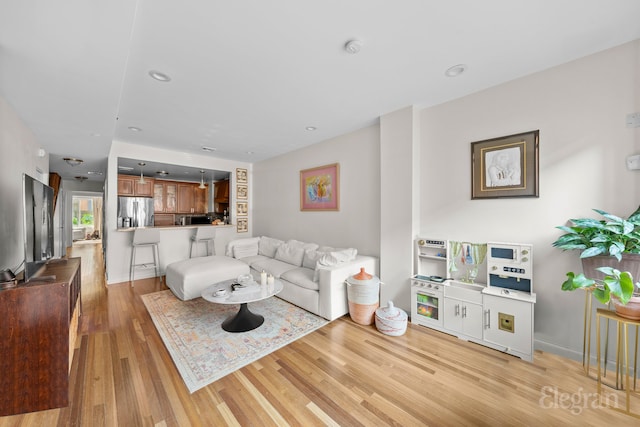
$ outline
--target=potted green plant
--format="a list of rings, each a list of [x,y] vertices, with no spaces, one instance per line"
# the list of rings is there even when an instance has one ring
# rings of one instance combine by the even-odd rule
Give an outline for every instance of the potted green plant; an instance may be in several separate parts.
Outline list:
[[[640,277],[640,209],[625,219],[597,209],[593,210],[605,218],[600,220],[591,218],[571,219],[571,226],[557,226],[565,233],[554,242],[552,246],[565,250],[580,250],[584,273],[567,272],[567,279],[562,285],[563,290],[568,291],[579,289],[592,289],[594,297],[604,304],[612,300],[619,315],[629,318],[640,319],[640,283],[634,282],[634,277]]]

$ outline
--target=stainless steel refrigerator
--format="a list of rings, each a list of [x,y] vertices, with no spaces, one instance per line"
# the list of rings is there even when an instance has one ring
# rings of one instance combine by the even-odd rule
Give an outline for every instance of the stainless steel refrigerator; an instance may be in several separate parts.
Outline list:
[[[122,197],[118,197],[118,228],[135,227],[146,227],[154,225],[154,199],[147,197]]]

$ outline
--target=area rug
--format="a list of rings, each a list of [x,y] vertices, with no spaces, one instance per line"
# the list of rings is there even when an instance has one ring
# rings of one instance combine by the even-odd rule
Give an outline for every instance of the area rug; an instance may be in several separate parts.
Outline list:
[[[327,320],[306,311],[276,297],[250,303],[249,307],[252,312],[263,315],[265,320],[261,326],[251,331],[239,333],[228,333],[221,328],[221,322],[238,311],[240,305],[227,305],[211,303],[199,298],[188,301],[182,301],[175,297],[169,289],[149,294],[142,295],[142,299],[161,337],[188,389],[192,393],[234,371],[245,366],[327,324]]]

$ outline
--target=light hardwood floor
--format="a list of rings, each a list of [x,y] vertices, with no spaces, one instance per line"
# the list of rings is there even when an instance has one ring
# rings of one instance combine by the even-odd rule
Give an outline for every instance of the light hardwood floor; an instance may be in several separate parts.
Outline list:
[[[71,405],[65,408],[0,418],[0,426],[216,426],[229,425],[252,426],[379,426],[383,425],[402,426],[440,425],[467,426],[565,425],[615,426],[640,425],[640,420],[609,409],[595,398],[596,382],[584,376],[581,363],[536,351],[534,364],[426,328],[409,325],[407,333],[399,338],[379,334],[375,328],[357,325],[345,316],[258,361],[192,394],[188,393],[139,296],[166,288],[156,279],[137,280],[133,288],[127,283],[105,286],[103,264],[99,245],[77,245],[72,248],[71,256],[82,256],[82,300],[84,309],[71,372]],[[603,395],[611,402],[624,403],[624,394],[605,387]],[[632,409],[640,407],[639,396],[632,396]]]

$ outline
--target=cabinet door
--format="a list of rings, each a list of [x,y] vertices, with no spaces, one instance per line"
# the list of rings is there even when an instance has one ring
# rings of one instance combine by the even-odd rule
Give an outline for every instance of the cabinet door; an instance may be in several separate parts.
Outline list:
[[[118,178],[118,196],[135,196],[134,187],[134,178],[124,175],[120,175]]]
[[[194,184],[178,184],[178,193],[177,197],[178,211],[180,213],[192,213],[194,205]]]
[[[154,197],[154,180],[150,178],[145,178],[145,183],[140,183],[138,179],[133,180],[135,188],[134,188],[136,196],[147,197]]]
[[[444,328],[458,333],[462,332],[462,318],[461,314],[462,312],[463,302],[459,300],[452,298],[445,298],[444,305]]]
[[[208,187],[204,189],[200,189],[197,185],[194,190],[195,198],[194,205],[195,203],[195,213],[206,213],[207,211]]]
[[[165,201],[164,206],[164,212],[171,213],[175,213],[177,210],[177,184],[171,183],[164,183],[164,197]]]
[[[165,205],[164,207],[165,202],[164,193],[164,184],[156,182],[154,185],[154,213],[161,213],[165,211]]]
[[[487,327],[484,331],[484,339],[489,342],[497,345],[512,349],[525,354],[533,354],[533,348],[532,336],[533,332],[533,304],[527,302],[506,298],[489,295],[484,295],[484,308],[487,312]]]
[[[465,335],[479,339],[483,339],[483,317],[482,319],[483,311],[482,306],[478,304],[464,303],[462,307],[462,331]]]

